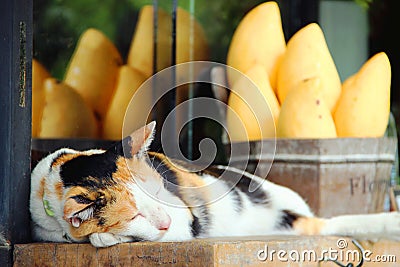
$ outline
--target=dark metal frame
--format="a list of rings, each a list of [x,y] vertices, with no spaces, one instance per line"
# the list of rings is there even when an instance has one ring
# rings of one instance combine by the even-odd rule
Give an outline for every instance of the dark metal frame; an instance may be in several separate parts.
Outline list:
[[[32,38],[32,0],[4,0],[0,9],[0,120],[1,124],[0,129],[0,230],[4,235],[9,244],[0,244],[0,266],[12,266],[12,245],[18,243],[26,243],[30,241],[29,193],[30,189],[30,166],[31,124],[31,84]]]

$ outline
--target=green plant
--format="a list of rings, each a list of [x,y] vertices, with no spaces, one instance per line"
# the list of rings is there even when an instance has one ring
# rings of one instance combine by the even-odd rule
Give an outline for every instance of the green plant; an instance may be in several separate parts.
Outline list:
[[[374,0],[354,0],[355,2],[361,6],[366,9],[368,9],[370,5]]]

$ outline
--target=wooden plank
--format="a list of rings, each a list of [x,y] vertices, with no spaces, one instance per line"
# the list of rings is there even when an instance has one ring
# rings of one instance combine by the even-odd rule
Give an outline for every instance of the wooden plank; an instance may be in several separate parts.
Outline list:
[[[89,244],[68,244],[46,243],[37,243],[16,245],[14,252],[14,266],[63,266],[67,267],[72,266],[129,266],[133,265],[138,266],[142,265],[149,266],[168,266],[173,265],[178,266],[186,264],[196,266],[203,263],[208,265],[212,264],[213,252],[213,245],[202,242],[186,242],[170,243],[142,242],[140,243],[129,243],[117,245],[109,248],[95,248]]]
[[[220,267],[237,266],[338,266],[330,261],[321,263],[317,261],[330,255],[336,255],[339,261],[345,265],[351,262],[357,266],[360,257],[359,251],[349,238],[327,237],[316,236],[312,237],[292,237],[271,236],[267,237],[229,238],[195,240],[188,242],[145,242],[120,244],[109,248],[95,248],[89,244],[67,244],[47,243],[15,244],[14,255],[14,266],[53,266],[62,267],[77,266],[194,266],[216,266]],[[370,252],[366,254],[371,261],[365,261],[363,266],[398,266],[400,261],[400,242],[382,240],[376,243],[368,242],[360,242],[363,248]],[[339,241],[347,245],[343,248],[338,247]],[[377,255],[381,257],[378,265]],[[331,250],[331,254],[326,253]]]

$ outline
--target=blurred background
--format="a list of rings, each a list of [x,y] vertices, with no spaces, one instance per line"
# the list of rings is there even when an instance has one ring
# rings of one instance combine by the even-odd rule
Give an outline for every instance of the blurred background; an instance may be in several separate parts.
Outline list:
[[[299,28],[312,21],[319,22],[325,34],[331,52],[342,80],[357,71],[365,59],[377,52],[384,51],[388,54],[392,67],[392,111],[397,119],[400,115],[399,101],[400,103],[399,82],[399,44],[395,34],[397,22],[395,0],[322,0],[318,1],[295,0],[291,1],[277,1],[281,7],[282,17],[286,39],[290,38]],[[104,0],[100,5],[94,0],[68,0],[35,0],[34,5],[34,56],[48,68],[54,77],[62,79],[69,60],[74,50],[80,35],[89,27],[97,28],[106,34],[114,43],[121,53],[122,57],[126,58],[134,31],[139,10],[143,5],[152,4],[154,0],[122,0],[118,1]],[[239,1],[216,1],[198,0],[184,1],[180,0],[177,4],[187,10],[193,9],[196,19],[203,25],[211,48],[211,60],[225,63],[228,47],[234,31],[244,14],[264,0]],[[167,10],[171,8],[171,1],[159,1],[159,5]]]
[[[287,41],[298,29],[311,22],[318,22],[324,32],[330,51],[335,62],[342,81],[354,74],[369,57],[378,52],[385,51],[390,59],[392,70],[391,101],[391,110],[397,123],[395,127],[399,133],[400,109],[400,90],[399,86],[400,68],[400,48],[399,40],[396,36],[398,21],[396,0],[296,0],[288,1],[278,1],[281,10],[283,29]],[[55,78],[62,80],[79,38],[84,31],[91,27],[98,29],[104,33],[117,47],[123,59],[127,58],[138,17],[140,8],[145,5],[157,3],[163,9],[170,11],[173,1],[133,0],[104,0],[100,2],[93,0],[35,0],[34,4],[33,23],[34,36],[33,44],[34,48],[33,57],[40,61],[51,74]],[[202,25],[210,48],[210,61],[225,63],[229,45],[235,29],[245,14],[264,0],[234,1],[182,0],[177,2],[179,6],[195,16],[196,20]]]

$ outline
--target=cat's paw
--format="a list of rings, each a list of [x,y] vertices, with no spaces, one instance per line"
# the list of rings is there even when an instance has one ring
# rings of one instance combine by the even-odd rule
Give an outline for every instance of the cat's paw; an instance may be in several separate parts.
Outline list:
[[[131,237],[125,236],[116,235],[109,233],[94,233],[89,236],[89,239],[92,245],[96,247],[107,247],[112,246],[116,244],[133,241]]]

